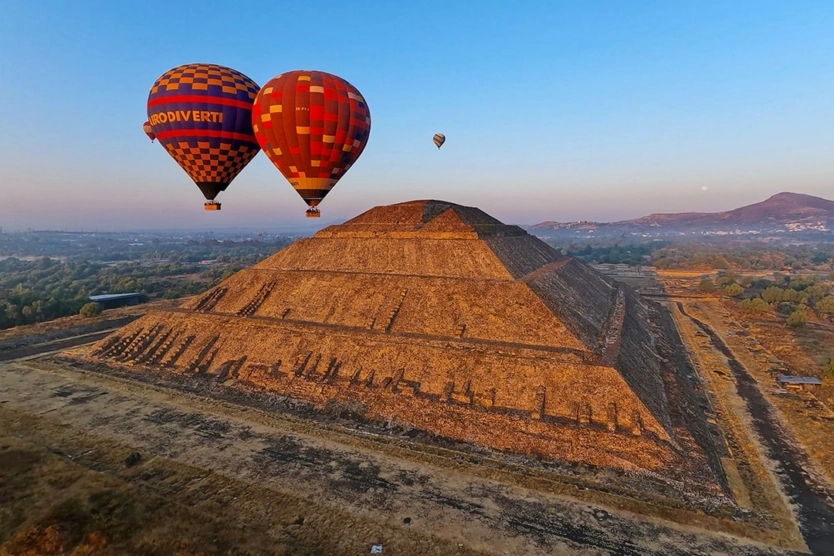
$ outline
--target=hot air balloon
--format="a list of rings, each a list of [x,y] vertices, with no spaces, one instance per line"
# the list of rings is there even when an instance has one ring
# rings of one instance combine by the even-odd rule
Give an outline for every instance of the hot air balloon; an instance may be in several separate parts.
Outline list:
[[[439,150],[442,145],[443,145],[446,139],[445,140],[445,135],[441,133],[438,133],[433,136],[433,141],[435,145],[436,145]]]
[[[155,140],[156,136],[153,132],[149,122],[147,120],[143,125],[143,130],[152,142]]]
[[[263,151],[308,205],[307,217],[320,217],[318,205],[362,153],[368,141],[371,123],[369,109],[363,97],[355,87],[340,77],[325,72],[309,70],[297,70],[278,75],[265,84],[254,101],[252,123],[255,135]]]
[[[207,200],[204,206],[205,210],[220,210],[220,203],[213,201],[220,191],[224,191],[244,167],[255,157],[259,150],[252,128],[252,103],[259,89],[258,85],[244,74],[223,66],[211,64],[188,64],[171,69],[157,79],[150,91],[147,106],[150,127],[160,143],[196,184]]]

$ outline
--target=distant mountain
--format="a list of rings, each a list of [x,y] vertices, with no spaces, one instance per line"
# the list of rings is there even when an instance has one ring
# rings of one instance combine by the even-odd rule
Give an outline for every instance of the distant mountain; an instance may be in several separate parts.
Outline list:
[[[568,223],[544,222],[527,228],[532,234],[543,236],[586,235],[593,236],[623,234],[650,236],[675,235],[724,235],[747,234],[772,234],[806,232],[811,233],[830,233],[834,228],[834,201],[808,195],[786,192],[776,194],[764,201],[729,211],[714,213],[691,213],[653,214],[636,219],[610,223],[576,222]]]

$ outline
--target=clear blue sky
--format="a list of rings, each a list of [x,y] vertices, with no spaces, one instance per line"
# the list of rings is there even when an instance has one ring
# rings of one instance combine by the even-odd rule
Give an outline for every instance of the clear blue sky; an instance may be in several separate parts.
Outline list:
[[[75,229],[292,225],[303,222],[304,203],[261,153],[219,198],[224,210],[207,214],[199,191],[159,144],[151,144],[142,132],[149,87],[161,73],[182,63],[211,62],[236,68],[260,83],[291,69],[318,69],[338,74],[353,83],[367,98],[373,119],[369,143],[363,155],[322,204],[323,221],[349,217],[376,205],[429,197],[478,206],[505,222],[532,223],[544,220],[616,220],[660,212],[725,210],[789,190],[834,199],[834,2],[665,0],[563,1],[268,1],[235,2],[3,0],[0,4],[0,226]],[[437,152],[430,139],[439,130],[447,135],[447,144]]]

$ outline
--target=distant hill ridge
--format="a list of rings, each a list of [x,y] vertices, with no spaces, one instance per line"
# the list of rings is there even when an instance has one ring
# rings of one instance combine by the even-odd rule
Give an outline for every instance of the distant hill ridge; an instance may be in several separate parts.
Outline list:
[[[563,223],[546,221],[528,228],[532,232],[554,229],[577,228],[593,228],[601,226],[633,228],[652,227],[701,228],[760,227],[765,228],[777,226],[811,224],[825,226],[829,224],[834,227],[834,201],[809,195],[787,192],[783,192],[774,195],[764,201],[728,211],[712,213],[658,213],[635,219],[608,223],[583,222]]]

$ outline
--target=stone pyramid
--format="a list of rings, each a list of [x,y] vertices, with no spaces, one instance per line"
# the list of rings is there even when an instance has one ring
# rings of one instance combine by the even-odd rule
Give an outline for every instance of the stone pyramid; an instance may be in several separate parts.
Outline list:
[[[97,344],[94,357],[142,371],[176,373],[217,381],[231,388],[255,389],[307,401],[319,408],[340,403],[360,407],[366,418],[391,421],[438,435],[509,452],[632,468],[673,465],[682,455],[670,411],[662,366],[644,307],[632,291],[577,260],[566,257],[517,226],[505,225],[476,208],[431,200],[376,207],[341,225],[331,226],[238,273],[211,290],[174,311],[150,313]]]

